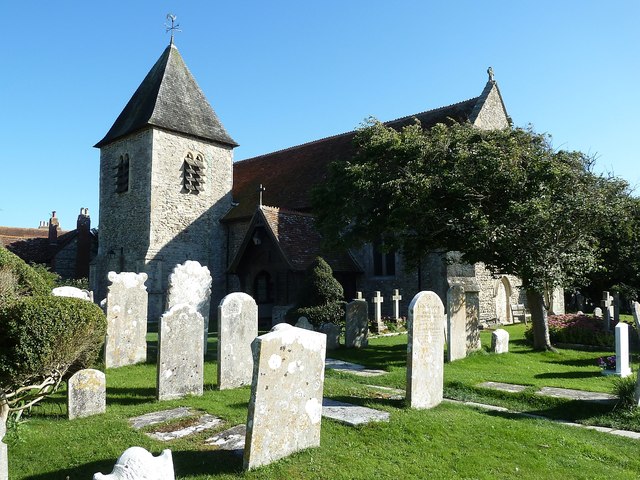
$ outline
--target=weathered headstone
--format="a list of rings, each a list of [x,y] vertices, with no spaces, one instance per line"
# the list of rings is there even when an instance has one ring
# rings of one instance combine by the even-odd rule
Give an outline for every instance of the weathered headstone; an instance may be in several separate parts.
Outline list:
[[[374,313],[373,330],[375,333],[379,333],[383,332],[387,329],[386,326],[382,320],[382,310],[381,310],[384,299],[381,295],[380,291],[376,291],[375,295],[372,299],[374,306]]]
[[[606,330],[609,331],[611,330],[611,325],[614,315],[613,298],[608,291],[603,291],[603,298],[601,302],[602,312]]]
[[[636,328],[636,332],[640,335],[640,303],[634,301],[632,305],[632,312]],[[634,394],[634,398],[635,402],[634,403],[636,407],[640,406],[640,374],[638,374],[637,377],[635,389]]]
[[[492,332],[491,343],[491,351],[497,354],[508,353],[509,349],[509,334],[506,330],[502,329],[497,329]]]
[[[364,300],[355,300],[345,305],[345,317],[346,321],[345,344],[346,348],[360,348],[368,346],[368,303]]]
[[[594,317],[601,318],[603,317],[603,312],[601,308],[599,307],[595,307],[593,313]]]
[[[202,332],[203,319],[201,314],[191,305],[182,304],[174,306],[162,315],[159,325],[157,373],[157,400],[166,400],[180,398],[188,394],[197,395],[203,395],[203,353]]]
[[[77,372],[69,378],[67,391],[68,419],[72,419],[105,413],[106,409],[106,378],[103,372],[93,369],[85,369]]]
[[[145,284],[147,277],[146,273],[125,272],[121,273],[109,272],[108,277],[111,283],[109,287],[105,305],[107,324],[107,334],[105,344],[105,368],[114,368],[134,364],[146,361],[147,343],[146,345],[148,296]]]
[[[218,307],[218,370],[217,374],[218,388],[222,390],[240,387],[251,383],[253,368],[253,358],[251,348],[251,344],[258,334],[258,307],[254,299],[246,293],[236,292],[224,297]]]
[[[391,299],[393,302],[393,313],[394,317],[396,320],[401,318],[400,313],[400,308],[399,303],[401,299],[402,301],[402,294],[401,296],[398,289],[394,289]]]
[[[52,289],[51,294],[54,296],[77,298],[88,301],[93,302],[93,292],[85,290],[70,286],[63,286]]]
[[[155,457],[143,447],[129,447],[117,460],[111,474],[95,473],[92,480],[175,480],[171,450],[165,449],[159,456]]]
[[[8,480],[8,446],[2,441],[6,433],[6,425],[4,420],[0,417],[0,480]]]
[[[447,313],[447,360],[450,362],[466,357],[467,349],[466,320],[465,292],[462,285],[454,285],[448,290],[447,299],[448,312]]]
[[[206,354],[207,350],[210,309],[210,302],[212,279],[209,269],[196,261],[188,260],[181,264],[176,265],[173,271],[169,277],[169,284],[167,296],[167,311],[177,304],[186,304],[191,305],[200,313],[203,318],[204,350],[203,354]]]
[[[615,374],[624,378],[632,374],[629,364],[629,324],[620,321],[615,328],[616,359],[616,369]]]
[[[295,325],[296,327],[301,328],[308,330],[314,331],[314,327],[313,326],[310,322],[307,317],[303,316],[299,317]]]
[[[292,304],[288,305],[274,305],[272,308],[272,322],[271,327],[272,327],[280,323],[286,322],[286,314],[295,306]]]
[[[340,327],[334,323],[328,322],[322,324],[319,331],[325,334],[327,338],[327,350],[334,350],[339,348],[340,344]]]
[[[297,328],[287,324],[279,324],[268,333],[256,338],[252,346],[254,357],[254,371],[248,411],[246,444],[244,454],[244,469],[250,469],[268,464],[300,450],[320,446],[320,434],[326,341],[325,335],[320,333]]]
[[[407,393],[406,397],[410,407],[414,408],[427,409],[437,406],[443,400],[443,383],[444,317],[444,307],[438,295],[430,291],[422,291],[415,295],[409,306],[408,321],[407,368]]]

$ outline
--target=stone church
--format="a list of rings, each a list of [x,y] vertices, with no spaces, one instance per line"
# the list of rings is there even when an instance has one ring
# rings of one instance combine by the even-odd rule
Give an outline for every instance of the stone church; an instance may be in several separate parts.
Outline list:
[[[323,251],[310,200],[310,189],[326,177],[329,162],[353,154],[353,131],[234,163],[232,150],[238,145],[224,127],[188,69],[175,45],[171,43],[158,59],[104,137],[95,146],[100,149],[100,209],[99,248],[91,268],[91,284],[97,299],[105,298],[108,270],[146,272],[149,276],[149,321],[156,322],[164,310],[168,277],[175,265],[191,259],[208,266],[212,274],[212,314],[223,295],[233,291],[244,291],[257,299],[262,323],[279,316],[294,302],[306,268],[318,254],[327,260],[345,290],[345,300],[351,300],[359,290],[369,300],[377,290],[388,300],[383,306],[384,314],[391,315],[391,291],[398,288],[403,296],[403,312],[415,293],[421,290],[433,290],[446,302],[447,287],[459,282],[475,297],[480,319],[510,321],[509,303],[520,303],[517,278],[491,274],[481,265],[464,265],[451,260],[453,254],[433,253],[416,271],[405,270],[400,254],[380,252],[374,244],[352,251]],[[415,114],[385,123],[396,129],[419,120],[424,128],[449,121],[469,122],[481,129],[509,127],[510,122],[498,86],[491,76],[479,96],[455,104]]]

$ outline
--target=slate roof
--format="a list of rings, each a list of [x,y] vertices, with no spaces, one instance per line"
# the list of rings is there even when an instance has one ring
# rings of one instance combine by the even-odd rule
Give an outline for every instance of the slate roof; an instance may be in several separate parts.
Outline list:
[[[49,244],[48,235],[48,229],[5,227],[0,226],[0,241],[5,248],[29,263],[49,264],[55,254],[73,240],[77,235],[77,230],[67,231],[59,231],[56,245],[54,246]]]
[[[254,227],[261,218],[276,242],[283,257],[287,262],[292,270],[305,271],[317,256],[322,256],[335,272],[362,272],[361,268],[349,252],[332,252],[323,251],[321,247],[321,237],[315,226],[315,217],[311,214],[273,207],[261,206],[254,212],[254,217],[243,242],[230,266],[229,271],[234,273],[253,234]]]
[[[98,148],[149,126],[153,126],[203,139],[221,143],[234,147],[238,144],[229,136],[187,67],[175,45],[171,44],[166,49],[144,79],[104,138],[94,146]]]
[[[251,218],[258,203],[258,188],[261,183],[266,189],[263,195],[264,203],[302,212],[310,212],[311,208],[310,190],[326,178],[329,164],[337,159],[353,156],[355,152],[353,141],[356,132],[352,131],[234,163],[233,198],[238,205],[228,212],[223,220],[230,221]],[[468,121],[477,104],[484,100],[482,96],[447,106],[411,115],[387,122],[386,125],[398,129],[414,123],[417,118],[425,129],[430,128],[437,123],[463,122]]]

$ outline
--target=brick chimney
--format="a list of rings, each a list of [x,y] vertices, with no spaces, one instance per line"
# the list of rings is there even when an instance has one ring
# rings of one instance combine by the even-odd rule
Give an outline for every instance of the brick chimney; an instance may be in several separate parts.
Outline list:
[[[77,245],[75,271],[75,278],[88,278],[89,274],[89,270],[91,247],[91,236],[90,227],[91,223],[88,208],[81,208],[77,221]]]
[[[50,245],[56,245],[58,236],[59,224],[59,220],[56,216],[56,211],[52,211],[52,215],[49,221],[49,232],[48,237]]]

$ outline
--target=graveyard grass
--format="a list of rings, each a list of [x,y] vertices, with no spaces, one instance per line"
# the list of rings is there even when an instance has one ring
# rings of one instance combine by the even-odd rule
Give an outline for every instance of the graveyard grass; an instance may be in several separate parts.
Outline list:
[[[405,389],[406,335],[370,339],[369,347],[361,350],[340,349],[329,356],[363,364],[368,367],[387,370],[388,374],[376,377],[358,377],[348,373],[327,370],[324,396],[391,412],[391,422],[351,428],[323,418],[321,447],[300,452],[266,467],[242,473],[242,458],[203,445],[214,430],[169,442],[158,442],[128,426],[128,418],[150,412],[183,406],[222,417],[226,422],[219,430],[245,423],[250,387],[221,391],[216,390],[215,338],[211,337],[205,368],[204,396],[159,402],[155,401],[155,335],[148,335],[150,363],[107,370],[107,414],[70,421],[66,420],[66,392],[61,391],[33,410],[30,418],[8,433],[10,478],[18,480],[87,479],[99,471],[109,474],[117,458],[128,446],[139,445],[158,455],[165,447],[172,450],[177,479],[386,478],[561,478],[635,478],[640,470],[639,441],[553,422],[446,402],[431,410],[407,410],[404,400],[394,399],[386,390],[369,387],[373,385]],[[512,410],[575,421],[640,431],[640,417],[620,408],[538,396],[534,392],[543,385],[611,393],[615,379],[601,375],[595,359],[612,352],[587,352],[561,349],[558,353],[533,351],[524,342],[524,325],[506,326],[511,336],[510,354],[494,355],[485,351],[490,342],[490,332],[482,332],[483,351],[445,366],[445,397],[505,406]],[[485,381],[516,383],[529,386],[523,393],[502,393],[476,386]],[[188,425],[189,418],[171,424]]]

